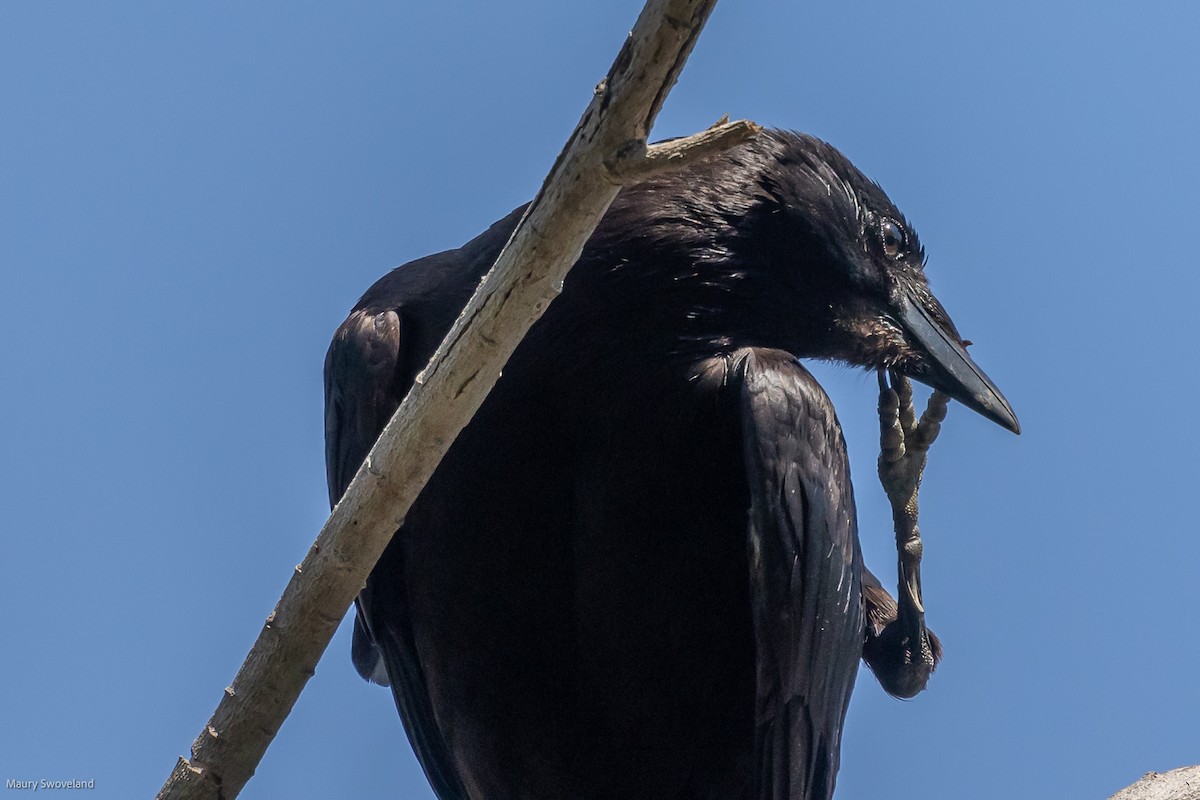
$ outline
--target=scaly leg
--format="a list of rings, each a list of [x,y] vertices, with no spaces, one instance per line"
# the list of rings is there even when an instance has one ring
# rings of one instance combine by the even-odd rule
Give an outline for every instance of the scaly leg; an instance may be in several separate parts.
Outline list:
[[[929,449],[936,438],[946,414],[949,397],[935,390],[919,422],[913,408],[911,383],[901,374],[890,372],[891,387],[884,371],[879,370],[881,450],[878,466],[880,479],[892,507],[897,549],[899,579],[898,602],[892,599],[873,575],[867,572],[862,583],[867,615],[867,634],[863,656],[886,691],[899,697],[911,697],[923,690],[942,655],[940,641],[926,628],[920,576],[922,545],[918,523],[918,492]]]

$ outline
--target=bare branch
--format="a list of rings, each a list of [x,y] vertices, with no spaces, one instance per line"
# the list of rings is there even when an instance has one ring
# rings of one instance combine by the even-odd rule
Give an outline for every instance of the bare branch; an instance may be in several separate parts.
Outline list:
[[[1200,800],[1200,765],[1172,770],[1166,773],[1149,772],[1135,783],[1112,796],[1109,800]]]
[[[674,168],[753,134],[750,123],[725,124],[680,142],[647,148],[645,140],[657,114],[717,0],[650,0],[540,190],[498,260],[393,417],[290,582],[229,689],[193,745],[191,759],[181,759],[158,795],[159,800],[232,800],[245,785],[299,695],[355,595],[448,448],[485,399],[524,334],[556,296],[565,275],[623,183],[668,166]]]
[[[606,164],[612,181],[624,185],[640,182],[658,174],[678,169],[685,161],[702,159],[753,138],[761,131],[761,126],[745,120],[739,120],[731,123],[726,116],[704,131],[693,135],[645,146],[644,141],[638,152],[620,154]]]

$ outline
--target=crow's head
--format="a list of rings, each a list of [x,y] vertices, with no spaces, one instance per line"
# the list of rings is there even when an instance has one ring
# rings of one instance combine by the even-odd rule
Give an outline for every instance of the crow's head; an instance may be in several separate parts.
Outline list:
[[[1020,428],[1008,402],[966,352],[964,340],[929,287],[924,270],[924,253],[914,230],[879,186],[865,176],[831,145],[803,134],[769,129],[748,142],[677,172],[646,181],[620,193],[571,276],[574,324],[608,325],[605,341],[631,352],[655,336],[669,335],[683,354],[705,355],[745,346],[777,347],[801,357],[831,359],[871,368],[890,368],[943,391],[1015,433]]]
[[[967,353],[963,339],[940,302],[931,293],[924,269],[925,255],[914,230],[884,192],[830,145],[809,136],[772,130],[750,146],[759,156],[752,195],[757,199],[741,220],[761,269],[770,271],[804,323],[799,339],[807,356],[834,359],[871,368],[890,368],[944,392],[1011,431],[1019,432],[1019,424],[1007,400]]]

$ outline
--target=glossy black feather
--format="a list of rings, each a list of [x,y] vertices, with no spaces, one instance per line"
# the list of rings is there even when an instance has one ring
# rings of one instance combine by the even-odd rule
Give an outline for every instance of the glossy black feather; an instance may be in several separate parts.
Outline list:
[[[830,401],[811,375],[786,352],[753,350],[739,355],[736,373],[741,389],[746,476],[750,489],[750,584],[756,645],[756,757],[761,798],[829,797],[832,793],[839,760],[841,730],[861,653],[863,622],[860,582],[862,571],[848,461],[840,429]]]

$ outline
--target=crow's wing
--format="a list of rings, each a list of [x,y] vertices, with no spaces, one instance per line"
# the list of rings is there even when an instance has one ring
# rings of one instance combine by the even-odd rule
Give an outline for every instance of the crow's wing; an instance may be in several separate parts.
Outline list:
[[[400,310],[370,306],[356,308],[336,332],[325,362],[325,421],[327,474],[331,506],[340,498],[409,387]],[[466,795],[434,717],[423,670],[416,652],[407,609],[396,605],[396,598],[403,598],[403,591],[390,591],[387,613],[372,613],[371,575],[367,588],[356,600],[356,616],[351,657],[358,671],[365,679],[391,687],[404,727],[430,783],[441,800],[465,800]],[[388,575],[390,580],[401,580],[401,574]]]
[[[331,507],[337,503],[399,403],[402,393],[397,386],[402,354],[400,317],[395,309],[376,310],[356,309],[336,331],[325,360],[325,430],[327,481]],[[358,598],[352,650],[353,663],[363,678],[385,686],[389,684],[380,652],[370,633],[362,598]]]
[[[832,795],[839,759],[841,730],[862,651],[864,628],[861,594],[862,564],[846,450],[832,404],[814,378],[786,352],[752,349],[741,354],[733,376],[740,392],[745,465],[751,500],[749,519],[750,582],[756,653],[756,711],[755,752],[759,800],[825,800]]]

